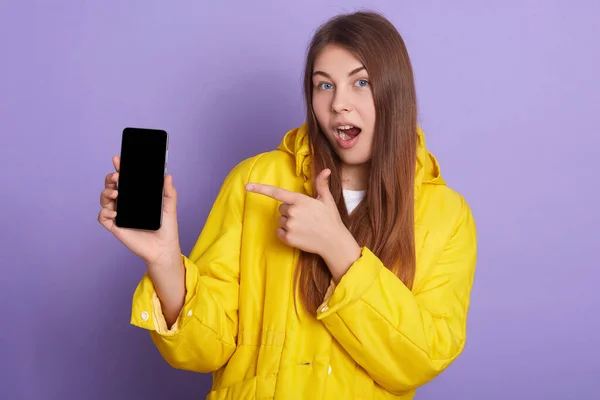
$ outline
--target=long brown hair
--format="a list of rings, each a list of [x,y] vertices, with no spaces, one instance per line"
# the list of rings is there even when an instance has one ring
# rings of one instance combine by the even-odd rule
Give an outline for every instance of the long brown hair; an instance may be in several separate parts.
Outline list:
[[[311,146],[313,179],[322,169],[329,168],[333,171],[330,177],[330,187],[343,221],[360,246],[366,246],[411,289],[415,273],[414,217],[414,182],[417,146],[417,115],[416,94],[412,68],[404,41],[392,23],[378,13],[362,11],[335,17],[320,27],[314,35],[307,52],[304,79],[304,92],[307,114],[307,127]],[[342,46],[360,60],[367,70],[375,104],[376,118],[370,173],[366,197],[350,216],[343,198],[339,165],[340,160],[321,130],[313,111],[312,100],[312,76],[314,62],[320,51],[329,44]],[[310,313],[314,314],[322,302],[332,276],[322,258],[316,254],[301,252],[296,275],[301,301]]]

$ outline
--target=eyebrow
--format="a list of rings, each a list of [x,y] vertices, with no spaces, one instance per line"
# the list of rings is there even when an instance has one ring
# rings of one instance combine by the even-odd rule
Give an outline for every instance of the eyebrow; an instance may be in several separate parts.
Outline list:
[[[332,79],[330,75],[325,72],[318,70],[313,72],[313,76],[320,75],[321,75],[329,79]],[[348,77],[350,77],[359,72],[365,69],[364,65],[351,71],[348,75]]]

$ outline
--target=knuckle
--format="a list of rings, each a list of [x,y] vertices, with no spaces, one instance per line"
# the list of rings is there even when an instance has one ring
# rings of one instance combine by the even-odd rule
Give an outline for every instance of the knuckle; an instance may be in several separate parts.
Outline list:
[[[295,220],[291,219],[288,218],[285,223],[286,229],[287,230],[293,230],[295,226]]]
[[[287,212],[289,216],[290,217],[296,217],[297,215],[297,208],[292,206],[293,207],[289,207],[289,210],[288,208]]]

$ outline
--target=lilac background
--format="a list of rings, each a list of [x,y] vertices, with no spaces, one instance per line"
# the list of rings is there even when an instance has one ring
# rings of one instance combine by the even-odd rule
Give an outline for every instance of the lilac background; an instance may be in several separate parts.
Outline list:
[[[145,267],[96,222],[104,175],[112,170],[110,158],[119,151],[121,129],[127,125],[164,128],[171,134],[170,165],[180,196],[179,212],[184,252],[190,251],[224,176],[240,159],[275,147],[286,130],[300,124],[304,116],[300,82],[305,47],[315,26],[334,14],[364,6],[382,11],[397,25],[406,40],[416,70],[421,122],[448,182],[468,198],[479,224],[480,254],[469,322],[467,350],[445,374],[420,390],[417,399],[590,399],[599,397],[600,355],[598,340],[600,302],[594,291],[600,282],[598,251],[600,239],[596,157],[600,143],[599,27],[600,7],[598,1],[337,1],[218,1],[2,1],[0,5],[0,158],[2,165],[0,311],[0,399],[201,399],[210,386],[210,377],[174,370],[161,359],[146,333],[129,325],[130,299]]]

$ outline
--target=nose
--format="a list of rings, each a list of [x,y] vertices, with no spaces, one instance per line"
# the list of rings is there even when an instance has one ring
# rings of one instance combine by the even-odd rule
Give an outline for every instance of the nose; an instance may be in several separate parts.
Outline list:
[[[340,113],[349,112],[353,109],[351,104],[350,97],[345,90],[339,90],[338,88],[335,92],[332,102],[332,111],[336,113]]]

